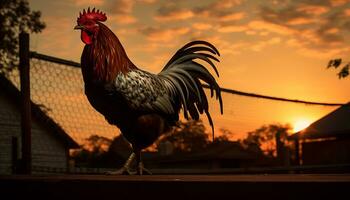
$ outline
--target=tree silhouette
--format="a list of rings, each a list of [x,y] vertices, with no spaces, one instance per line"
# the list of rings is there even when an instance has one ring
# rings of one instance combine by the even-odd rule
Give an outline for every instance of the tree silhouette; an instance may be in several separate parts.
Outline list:
[[[91,135],[91,136],[86,139],[85,138],[85,142],[82,146],[82,148],[89,151],[94,153],[99,154],[106,152],[107,152],[108,149],[112,142],[110,139],[102,136],[95,135]]]
[[[126,142],[122,135],[117,136],[111,140],[111,139],[101,136],[96,135],[92,135],[86,138],[84,142],[81,146],[80,150],[74,152],[72,156],[75,161],[76,166],[83,167],[100,167],[109,168],[121,167],[123,163],[132,150],[130,144]]]
[[[72,156],[75,161],[77,166],[84,167],[121,167],[123,163],[132,150],[130,144],[120,135],[116,137],[112,140],[98,135],[90,135],[81,146],[80,150],[75,152]],[[172,132],[164,136],[155,143],[159,148],[161,143],[167,142],[171,144],[174,153],[199,152],[209,148],[214,148],[221,145],[229,145],[234,144],[228,140],[227,134],[232,134],[227,130],[224,135],[215,138],[214,142],[210,142],[208,134],[206,134],[205,126],[201,120],[196,121],[192,120],[191,121],[181,122],[179,124]]]
[[[175,153],[184,152],[194,152],[202,150],[208,145],[209,141],[208,135],[205,132],[205,126],[204,126],[202,121],[200,120],[189,120],[191,121],[184,122],[180,122],[179,126],[175,128],[173,132],[167,135],[166,135],[159,140],[157,141],[158,147],[160,143],[167,141],[171,143],[173,147],[173,149]]]
[[[348,63],[344,64],[343,65],[339,72],[338,71],[338,75],[337,73],[339,79],[347,77],[349,75],[349,71],[350,63],[349,61]],[[340,58],[336,59],[330,60],[327,66],[327,69],[330,68],[334,67],[336,69],[342,65],[342,60],[343,59]]]
[[[246,138],[240,141],[243,146],[247,149],[257,152],[260,152],[272,157],[277,155],[277,147],[276,149],[277,144],[281,145],[279,144],[285,143],[289,130],[291,130],[291,126],[288,124],[283,125],[281,124],[271,124],[267,125],[264,125],[261,127],[253,131],[249,132]],[[278,140],[275,139],[277,138]]]
[[[25,0],[1,0],[0,3],[0,67],[0,73],[5,73],[11,70],[18,65],[18,45],[19,43],[18,38],[19,32],[24,31],[34,33],[39,33],[45,28],[45,24],[40,20],[41,12],[39,11],[31,11],[29,7],[29,3]]]
[[[107,151],[112,141],[110,139],[100,136],[96,135],[92,135],[84,140],[86,141],[81,145],[81,149],[77,151],[74,152],[72,156],[75,161],[76,165],[82,167],[101,167],[101,163],[105,163],[106,158],[107,154]]]

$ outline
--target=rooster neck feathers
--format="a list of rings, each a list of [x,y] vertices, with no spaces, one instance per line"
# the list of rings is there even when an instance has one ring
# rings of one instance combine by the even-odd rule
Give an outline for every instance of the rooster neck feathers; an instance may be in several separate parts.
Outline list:
[[[82,57],[82,61],[88,61],[85,63],[92,63],[87,65],[83,66],[83,74],[86,74],[90,72],[91,78],[97,81],[103,81],[101,82],[111,83],[119,73],[126,73],[129,71],[137,68],[130,60],[127,55],[123,47],[115,34],[107,27],[101,23],[97,22],[99,26],[99,32],[92,45],[86,45]]]

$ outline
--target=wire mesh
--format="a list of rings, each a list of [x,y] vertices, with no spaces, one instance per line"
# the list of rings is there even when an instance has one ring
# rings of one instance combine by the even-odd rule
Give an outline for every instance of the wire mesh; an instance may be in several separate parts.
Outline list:
[[[104,117],[94,110],[90,105],[83,91],[83,82],[80,68],[73,67],[66,65],[58,64],[34,58],[32,58],[30,62],[30,74],[31,100],[38,105],[46,112],[46,114],[56,121],[73,139],[80,143],[87,137],[94,134],[105,136],[111,138],[117,135],[120,131],[114,126],[110,125],[105,121]],[[19,88],[19,74],[18,70],[14,70],[9,77],[14,84]]]
[[[265,99],[249,97],[231,94],[224,92],[222,94],[224,105],[224,113],[222,116],[216,102],[212,98],[209,102],[215,125],[216,132],[219,134],[229,133],[228,137],[232,139],[240,139],[245,138],[248,132],[253,131],[264,125],[273,124],[290,124],[293,129],[291,130],[290,134],[291,134],[298,130],[296,126],[298,122],[312,123],[338,107],[329,106],[311,105],[289,102],[277,101]]]
[[[104,117],[91,107],[83,91],[83,82],[80,68],[70,66],[69,64],[59,64],[36,58],[31,58],[30,65],[31,98],[34,103],[38,105],[66,131],[73,138],[80,143],[93,134],[111,138],[118,135],[120,131],[114,126],[108,124]],[[310,122],[314,121],[338,107],[329,106],[311,105],[288,102],[284,102],[241,96],[223,92],[224,110],[224,115],[220,114],[218,102],[215,99],[209,98],[210,111],[214,121],[216,135],[226,134],[226,136],[232,139],[240,139],[245,137],[248,131],[252,131],[265,124],[278,123],[289,123],[293,126],[296,121],[306,119]],[[19,74],[18,70],[14,70],[7,76],[19,89]],[[202,119],[207,128],[207,133],[210,134],[211,130],[209,127],[205,116],[203,114]]]

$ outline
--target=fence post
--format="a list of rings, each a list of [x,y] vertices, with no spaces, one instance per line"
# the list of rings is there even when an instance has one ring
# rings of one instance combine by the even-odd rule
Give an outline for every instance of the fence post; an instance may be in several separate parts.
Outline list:
[[[22,173],[27,174],[31,174],[31,114],[30,91],[30,85],[29,54],[29,33],[21,32],[19,36],[19,54],[20,62],[19,66],[20,70],[20,78],[21,100],[21,133],[22,155],[22,161],[21,163]]]
[[[18,138],[15,136],[13,136],[11,141],[12,145],[11,152],[11,160],[12,170],[12,174],[14,174],[18,173]]]
[[[297,137],[295,139],[295,155],[296,165],[300,165],[300,148],[299,137],[297,134]]]

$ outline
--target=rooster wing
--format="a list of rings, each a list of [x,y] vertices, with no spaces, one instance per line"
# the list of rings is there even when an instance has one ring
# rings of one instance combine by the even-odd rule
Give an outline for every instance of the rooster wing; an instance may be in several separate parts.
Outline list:
[[[214,55],[220,55],[216,48],[210,43],[203,41],[194,41],[187,44],[177,51],[159,74],[153,74],[139,69],[135,69],[125,73],[119,73],[115,80],[115,89],[123,96],[130,107],[135,111],[148,112],[153,112],[175,117],[177,121],[180,108],[183,108],[184,117],[189,120],[189,115],[195,120],[199,119],[199,114],[206,113],[214,135],[213,123],[209,111],[208,101],[203,89],[201,82],[202,81],[208,84],[211,91],[211,97],[215,94],[220,104],[221,114],[223,110],[222,100],[220,88],[212,74],[201,64],[195,61],[196,59],[201,60],[210,65],[219,77],[219,75],[216,68],[212,60],[219,61]]]
[[[130,71],[126,73],[119,73],[116,78],[115,87],[118,93],[122,94],[129,107],[135,111],[148,112],[155,112],[163,114],[171,114],[175,113],[171,100],[172,100],[165,88],[163,80],[159,76],[142,70],[136,69]]]

